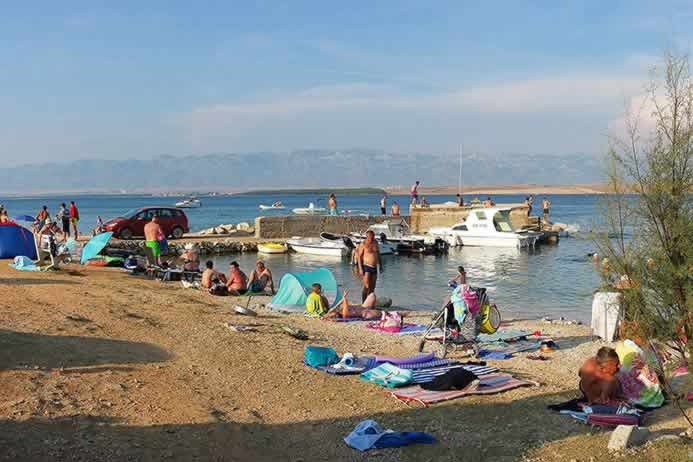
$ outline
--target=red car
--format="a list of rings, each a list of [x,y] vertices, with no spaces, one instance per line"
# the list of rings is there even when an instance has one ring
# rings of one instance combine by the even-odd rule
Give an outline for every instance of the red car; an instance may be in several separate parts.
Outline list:
[[[158,216],[160,225],[168,238],[180,239],[184,234],[189,232],[188,219],[183,210],[173,207],[144,207],[142,208],[130,210],[121,217],[113,218],[104,224],[105,231],[113,232],[115,237],[122,239],[130,239],[134,237],[140,237],[144,236],[144,226],[151,220],[153,216]]]

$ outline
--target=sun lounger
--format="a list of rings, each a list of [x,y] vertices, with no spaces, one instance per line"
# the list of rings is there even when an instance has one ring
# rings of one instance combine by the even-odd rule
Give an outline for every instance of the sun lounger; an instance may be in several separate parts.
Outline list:
[[[437,391],[425,390],[418,386],[408,387],[386,392],[406,404],[410,402],[416,402],[426,406],[434,403],[456,399],[464,396],[494,394],[520,387],[532,385],[531,383],[517,379],[508,374],[497,373],[480,376],[478,385],[473,385],[461,390]]]

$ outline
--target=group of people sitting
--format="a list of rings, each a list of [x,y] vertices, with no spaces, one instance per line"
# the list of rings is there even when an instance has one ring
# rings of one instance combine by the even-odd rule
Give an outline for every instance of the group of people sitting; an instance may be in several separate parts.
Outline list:
[[[269,289],[270,294],[274,295],[275,291],[273,278],[271,270],[261,261],[256,262],[255,269],[251,272],[249,277],[240,269],[240,265],[236,261],[232,261],[229,266],[229,274],[228,278],[223,272],[215,271],[213,262],[210,260],[205,263],[205,269],[202,274],[201,287],[208,290],[215,295],[230,295],[237,296],[246,294],[249,291],[254,293],[263,292]]]

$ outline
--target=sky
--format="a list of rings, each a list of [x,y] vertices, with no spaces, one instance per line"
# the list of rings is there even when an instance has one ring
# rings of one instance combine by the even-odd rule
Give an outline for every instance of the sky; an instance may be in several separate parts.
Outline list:
[[[29,1],[5,3],[0,19],[0,161],[6,166],[57,160],[155,158],[159,156],[306,149],[373,148],[393,152],[455,153],[459,150],[502,154],[525,153],[564,155],[604,152],[609,125],[620,117],[628,100],[641,94],[650,69],[666,49],[688,50],[693,3],[680,1],[432,1],[397,0],[336,2],[312,1],[85,1],[37,2]]]

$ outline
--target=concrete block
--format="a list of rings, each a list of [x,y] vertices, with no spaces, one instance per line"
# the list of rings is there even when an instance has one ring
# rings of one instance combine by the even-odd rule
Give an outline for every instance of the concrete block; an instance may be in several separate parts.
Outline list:
[[[608,449],[611,451],[619,451],[642,444],[647,440],[650,434],[649,430],[645,427],[641,427],[624,425],[619,425],[612,433],[608,445]]]

